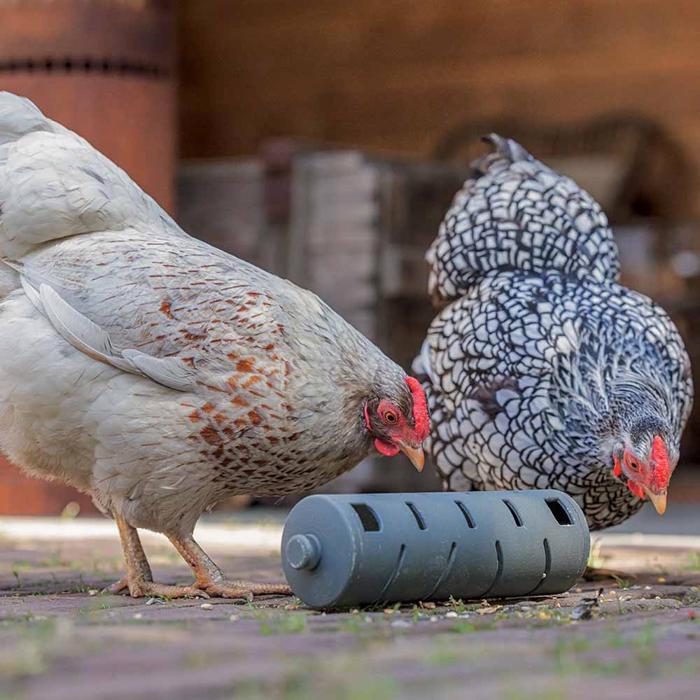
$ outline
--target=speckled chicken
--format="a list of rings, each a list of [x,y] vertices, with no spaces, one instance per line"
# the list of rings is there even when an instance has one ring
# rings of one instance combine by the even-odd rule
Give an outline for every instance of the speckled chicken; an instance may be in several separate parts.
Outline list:
[[[422,442],[429,428],[423,388],[313,294],[188,236],[127,175],[78,136],[45,117],[30,101],[0,92],[0,278],[0,447],[13,461],[37,476],[59,479],[91,494],[101,509],[117,521],[127,566],[127,577],[112,590],[128,588],[132,595],[217,595],[232,597],[287,591],[285,586],[227,580],[191,537],[195,523],[204,511],[231,494],[287,494],[317,487],[355,465],[371,452],[392,455],[402,450],[420,470],[423,465]],[[164,532],[195,573],[192,587],[155,584],[135,528]]]
[[[592,528],[608,527],[629,518],[649,497],[660,514],[665,510],[669,480],[678,460],[680,438],[691,408],[693,391],[689,359],[679,333],[665,312],[649,299],[620,285],[617,249],[607,219],[597,203],[573,181],[554,172],[513,141],[493,135],[487,139],[495,151],[473,163],[471,175],[453,202],[427,255],[430,268],[429,290],[436,304],[444,307],[433,321],[414,368],[425,385],[433,422],[429,453],[448,490],[554,488],[566,491],[580,502]]]

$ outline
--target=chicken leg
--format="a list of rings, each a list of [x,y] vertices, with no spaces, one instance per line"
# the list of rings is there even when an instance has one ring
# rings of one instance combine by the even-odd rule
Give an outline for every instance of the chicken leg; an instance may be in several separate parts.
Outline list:
[[[196,587],[160,584],[153,581],[151,569],[141,543],[136,529],[119,516],[114,516],[119,530],[123,553],[127,569],[126,579],[121,579],[107,589],[110,593],[118,593],[127,589],[132,597],[154,596],[171,598],[194,597],[208,597],[204,591]]]
[[[192,569],[196,577],[195,588],[211,596],[229,598],[242,598],[250,601],[254,595],[291,595],[291,590],[287,584],[274,584],[258,583],[241,580],[227,580],[220,568],[216,565],[191,536],[183,536],[167,535],[171,542]]]

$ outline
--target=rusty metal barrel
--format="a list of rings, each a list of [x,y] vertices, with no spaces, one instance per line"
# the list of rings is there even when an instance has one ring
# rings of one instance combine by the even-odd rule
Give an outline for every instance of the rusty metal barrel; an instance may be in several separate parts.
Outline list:
[[[585,569],[589,552],[590,538],[585,516],[574,500],[558,490],[533,491],[343,495],[314,495],[301,500],[288,515],[282,538],[282,558],[284,573],[295,595],[310,607],[321,609],[344,608],[352,606],[417,601],[513,597],[561,593],[571,588]]]
[[[175,133],[174,20],[174,1],[168,0],[0,0],[0,88],[28,97],[47,115],[77,132],[122,167],[166,209],[172,209],[174,202]]]
[[[175,60],[174,43],[175,23],[174,0],[0,0],[0,88],[28,97],[48,116],[77,132],[119,165],[166,209],[174,209],[174,178],[176,149]],[[68,502],[78,502],[84,510],[91,508],[91,500],[66,487],[25,477],[0,457],[0,514],[59,514]]]

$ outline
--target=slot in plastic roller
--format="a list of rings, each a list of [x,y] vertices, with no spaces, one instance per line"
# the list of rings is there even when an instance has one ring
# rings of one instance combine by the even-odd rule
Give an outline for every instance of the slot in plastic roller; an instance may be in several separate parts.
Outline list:
[[[282,537],[283,570],[295,595],[312,608],[325,609],[394,602],[489,598],[529,596],[562,593],[570,589],[583,573],[589,556],[590,536],[584,514],[572,498],[558,490],[486,492],[347,495],[313,495],[302,500],[290,511]]]

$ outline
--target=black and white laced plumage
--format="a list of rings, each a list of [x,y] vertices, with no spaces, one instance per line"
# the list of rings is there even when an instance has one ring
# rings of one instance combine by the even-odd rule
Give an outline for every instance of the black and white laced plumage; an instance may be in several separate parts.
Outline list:
[[[639,509],[647,495],[663,513],[669,476],[678,460],[680,438],[693,402],[689,359],[679,333],[665,312],[648,298],[620,285],[617,249],[605,215],[591,197],[570,180],[535,159],[516,142],[493,135],[487,139],[495,151],[473,163],[471,175],[453,202],[427,255],[431,269],[429,289],[435,303],[446,306],[433,321],[414,368],[426,388],[433,424],[429,452],[447,490],[558,488],[576,497],[594,529],[622,522]]]

